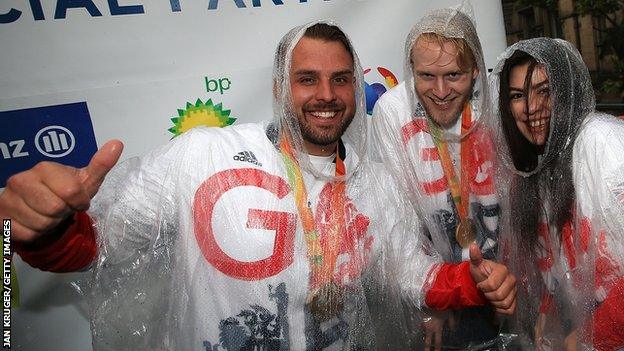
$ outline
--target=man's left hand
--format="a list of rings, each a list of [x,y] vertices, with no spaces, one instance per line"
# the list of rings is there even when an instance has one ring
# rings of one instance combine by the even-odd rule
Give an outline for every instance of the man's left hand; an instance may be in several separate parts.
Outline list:
[[[485,296],[495,308],[498,313],[509,315],[515,313],[516,303],[516,279],[514,275],[510,273],[505,265],[489,260],[483,258],[479,247],[475,244],[471,244],[470,249],[470,270],[472,277],[477,284],[477,287],[483,292]]]

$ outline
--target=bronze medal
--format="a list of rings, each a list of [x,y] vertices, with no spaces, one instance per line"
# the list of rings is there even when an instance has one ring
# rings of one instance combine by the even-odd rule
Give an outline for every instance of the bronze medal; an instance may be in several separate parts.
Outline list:
[[[459,245],[463,248],[469,248],[471,243],[475,242],[476,236],[476,227],[472,219],[466,218],[461,220],[456,229],[456,240]]]
[[[320,288],[308,304],[309,309],[317,321],[322,322],[327,321],[335,317],[337,317],[343,308],[343,296],[342,289],[338,287],[335,283],[331,282]]]

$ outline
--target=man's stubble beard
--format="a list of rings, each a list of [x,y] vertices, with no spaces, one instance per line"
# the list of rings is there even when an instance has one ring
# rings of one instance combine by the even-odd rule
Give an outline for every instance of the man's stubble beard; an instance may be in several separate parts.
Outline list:
[[[439,119],[435,118],[425,101],[429,102],[431,104],[436,104],[425,96],[421,96],[415,88],[415,92],[418,99],[425,110],[427,117],[441,127],[446,129],[451,127],[456,124],[461,114],[466,103],[472,99],[474,86],[477,78],[474,78],[472,82],[470,89],[470,93],[465,96],[462,96],[462,100],[460,104],[452,110],[446,111],[451,118],[449,122],[443,124],[439,123]]]
[[[321,146],[325,146],[330,145],[338,141],[349,127],[354,118],[355,113],[353,113],[345,119],[344,117],[340,126],[334,131],[330,134],[325,133],[321,134],[312,129],[304,118],[304,123],[299,124],[303,140],[316,145]]]

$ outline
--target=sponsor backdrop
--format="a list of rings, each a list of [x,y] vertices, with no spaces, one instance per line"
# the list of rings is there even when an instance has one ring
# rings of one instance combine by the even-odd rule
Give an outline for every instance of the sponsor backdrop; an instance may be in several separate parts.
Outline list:
[[[429,9],[457,5],[459,0],[416,1],[411,0],[62,0],[3,0],[0,4],[0,189],[8,177],[43,160],[51,160],[75,166],[84,166],[98,146],[112,138],[121,139],[126,145],[123,158],[142,154],[197,125],[225,126],[271,118],[271,80],[273,53],[279,38],[292,26],[319,19],[333,19],[351,36],[365,69],[367,105],[370,112],[378,96],[402,80],[403,43],[411,25]],[[90,336],[86,304],[75,281],[87,277],[88,273],[58,275],[35,271],[16,258],[15,262],[20,288],[20,306],[13,310],[12,347],[19,350],[90,350]],[[491,68],[505,44],[501,3],[497,0],[472,1],[479,32],[484,47],[487,68]]]

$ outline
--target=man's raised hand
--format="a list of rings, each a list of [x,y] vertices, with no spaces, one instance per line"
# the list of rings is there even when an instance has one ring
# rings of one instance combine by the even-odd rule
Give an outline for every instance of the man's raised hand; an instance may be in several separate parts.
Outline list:
[[[123,149],[123,144],[117,140],[112,140],[103,145],[95,154],[87,166],[79,169],[52,162],[41,162],[31,169],[17,174],[8,179],[5,190],[0,196],[0,218],[12,218],[12,240],[19,242],[32,242],[43,235],[53,230],[65,219],[77,211],[82,211],[88,209],[92,198],[96,194],[106,175],[118,161]]]
[[[485,296],[495,308],[498,313],[510,315],[514,313],[516,306],[516,279],[514,275],[510,273],[505,265],[489,260],[483,258],[480,250],[476,244],[470,245],[470,272],[479,289],[483,292]]]

